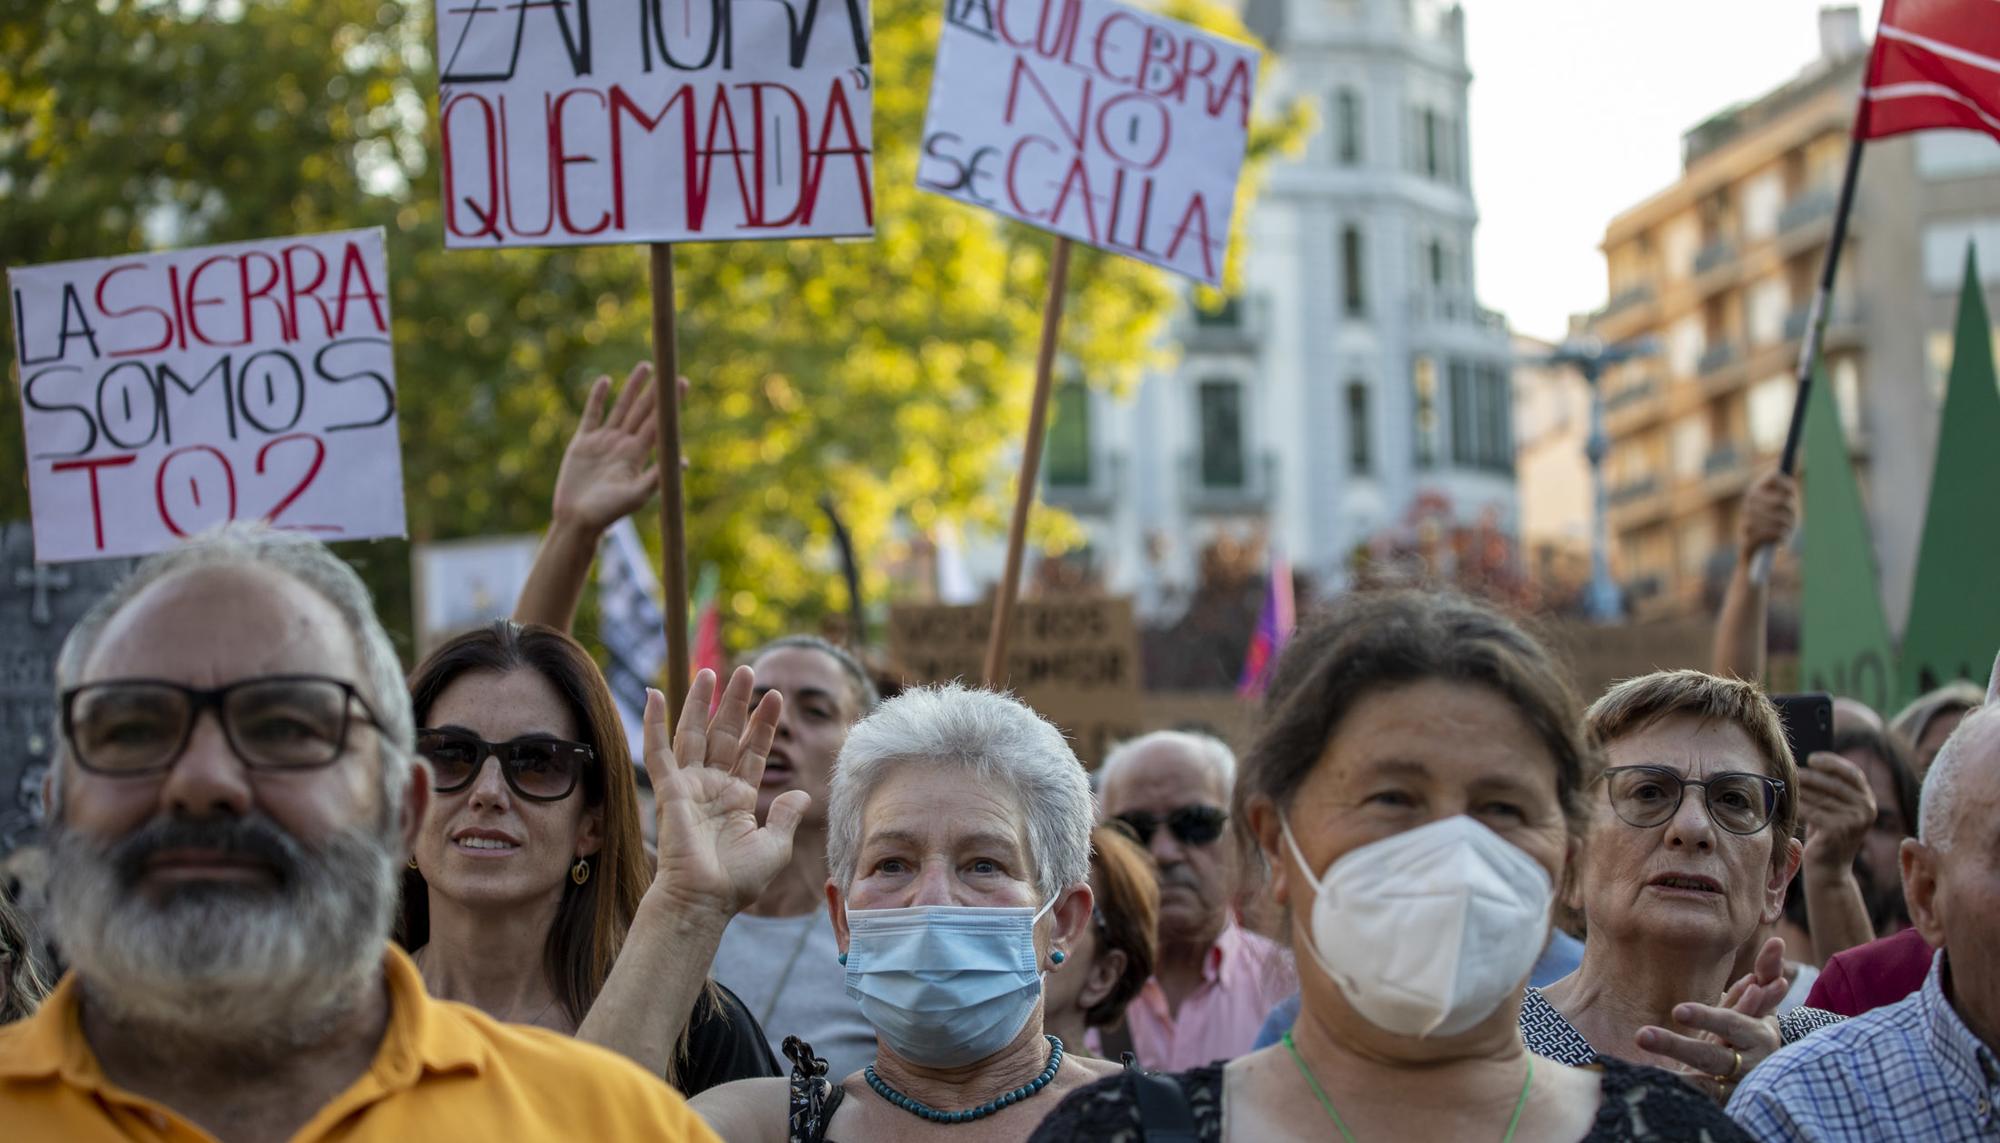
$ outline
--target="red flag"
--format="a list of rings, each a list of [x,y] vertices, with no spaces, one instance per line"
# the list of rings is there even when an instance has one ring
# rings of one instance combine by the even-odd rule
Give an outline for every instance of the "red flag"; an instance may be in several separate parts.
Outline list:
[[[1885,0],[1879,29],[1864,82],[1863,100],[1855,126],[1856,138],[1869,139],[1934,128],[1965,128],[1984,131],[2000,139],[2000,3],[1995,0]]]

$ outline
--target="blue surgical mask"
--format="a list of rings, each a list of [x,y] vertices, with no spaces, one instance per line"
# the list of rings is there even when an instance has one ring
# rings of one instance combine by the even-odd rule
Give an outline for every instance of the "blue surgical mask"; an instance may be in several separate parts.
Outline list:
[[[849,941],[846,957],[846,991],[886,1045],[909,1062],[935,1067],[958,1067],[992,1055],[1020,1034],[1042,993],[1042,976],[1033,934],[1038,920],[1055,904],[1053,899],[1039,910],[1027,908],[934,906],[848,911]]]

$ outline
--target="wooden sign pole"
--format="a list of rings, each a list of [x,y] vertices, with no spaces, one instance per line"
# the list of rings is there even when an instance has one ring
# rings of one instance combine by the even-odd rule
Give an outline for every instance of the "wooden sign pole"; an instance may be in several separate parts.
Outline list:
[[[1057,236],[1053,245],[1031,407],[1001,587],[995,601],[984,667],[985,684],[995,688],[1004,687],[1007,643],[1022,572],[1028,520],[1037,496],[1038,479],[1066,292],[1071,244],[1067,237]]]
[[[657,387],[658,457],[662,546],[662,582],[664,597],[664,631],[668,654],[666,694],[670,734],[691,683],[689,642],[689,596],[687,572],[678,356],[672,249],[669,243],[654,243],[649,246],[655,383]]]

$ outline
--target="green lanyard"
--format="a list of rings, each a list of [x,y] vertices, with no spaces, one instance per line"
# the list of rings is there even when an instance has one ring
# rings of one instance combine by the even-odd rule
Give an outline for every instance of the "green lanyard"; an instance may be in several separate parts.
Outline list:
[[[1345,1124],[1331,1100],[1318,1082],[1295,1046],[1291,1033],[1287,1031],[1282,1037],[1282,1041],[1305,1080],[1338,1129],[1345,1143],[1355,1143],[1354,1137]],[[1529,1093],[1532,1081],[1534,1056],[1529,1054],[1527,1076],[1514,1108],[1501,1143],[1512,1143]]]

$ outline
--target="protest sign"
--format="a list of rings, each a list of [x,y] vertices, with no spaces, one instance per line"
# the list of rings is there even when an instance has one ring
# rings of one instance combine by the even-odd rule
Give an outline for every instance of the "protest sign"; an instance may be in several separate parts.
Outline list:
[[[385,259],[381,230],[361,230],[30,267],[9,271],[37,560],[46,563],[140,555],[171,546],[179,538],[233,519],[256,518],[331,540],[402,536],[404,519]]]
[[[1083,597],[1022,601],[1015,610],[1014,631],[999,685],[1010,689],[1070,735],[1071,743],[1086,764],[1095,765],[1111,743],[1135,733],[1142,724],[1139,643],[1130,598]],[[888,631],[890,656],[910,684],[980,680],[992,617],[992,606],[900,605],[891,608]]]
[[[443,194],[448,247],[551,245],[856,235],[873,233],[871,31],[866,0],[810,0],[804,3],[739,4],[729,0],[565,0],[546,3],[436,0]]]
[[[420,657],[456,634],[512,615],[528,578],[540,541],[536,535],[517,535],[412,544],[413,586],[417,652]]]
[[[1213,285],[1220,282],[1238,180],[1245,152],[1258,57],[1256,50],[1161,16],[1108,0],[947,0],[917,177],[918,186],[1100,248],[1133,257]]]

